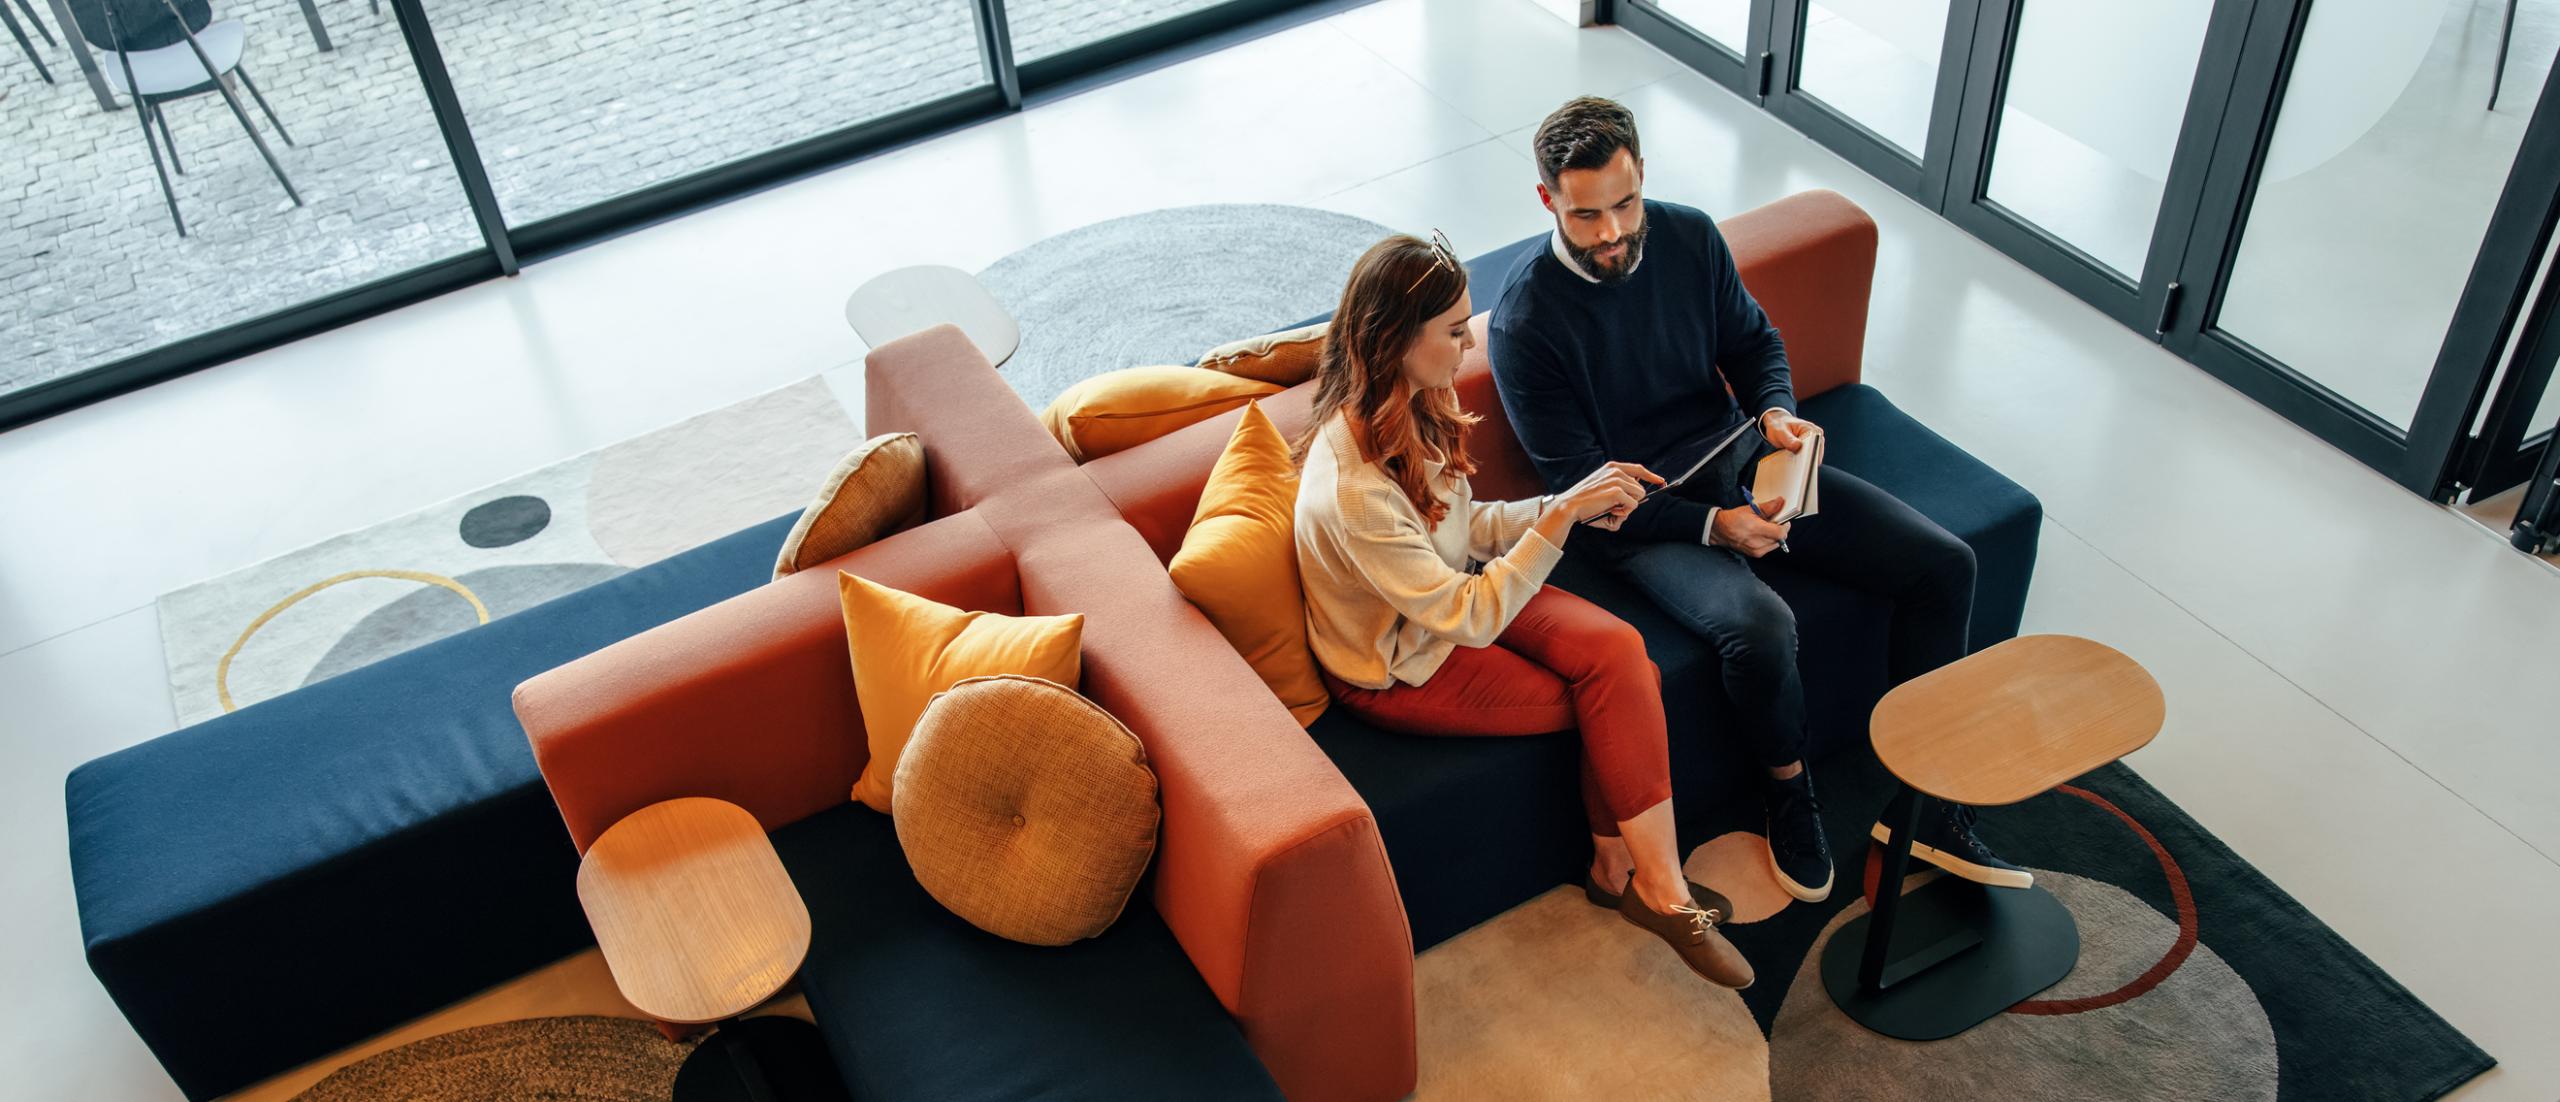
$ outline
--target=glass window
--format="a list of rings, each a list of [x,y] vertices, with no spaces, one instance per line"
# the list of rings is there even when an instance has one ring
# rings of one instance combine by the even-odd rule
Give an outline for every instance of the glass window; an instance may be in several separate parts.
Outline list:
[[[1,66],[0,122],[9,132],[0,181],[0,394],[122,359],[479,248],[483,244],[401,36],[387,8],[377,16],[360,4],[320,4],[309,21],[291,4],[236,9],[180,4],[181,20],[156,3],[117,3],[112,31],[101,0],[36,3],[34,16],[66,49],[46,50],[34,27],[27,28],[57,82],[42,84],[29,67]],[[236,113],[193,56],[197,47],[213,60],[240,110]],[[126,93],[126,54],[149,101],[146,115]],[[99,66],[93,75],[66,47],[84,40]],[[91,79],[117,103],[104,111]]]
[[[2140,278],[2198,62],[2213,0],[2154,0],[2138,4],[2027,0],[2018,15],[2004,99],[1999,111],[1986,197],[2131,280]]]
[[[970,0],[677,0],[652,6],[587,0],[426,0],[440,45],[507,222],[517,226],[944,97],[986,82]]]
[[[2319,0],[2310,11],[2215,325],[2390,422],[2405,427],[2413,416],[2559,43],[2521,16],[2495,110],[2488,107],[2501,23],[2489,7],[2408,4],[2388,0]],[[2535,428],[2548,427],[2548,407]]]
[[[1806,4],[1798,87],[1918,159],[1925,148],[1950,0],[1811,0]]]
[[[1743,53],[1747,48],[1752,0],[1654,0],[1655,6],[1666,14],[1737,54]]]
[[[1007,24],[1018,64],[1027,63],[1087,45],[1178,16],[1219,6],[1228,0],[1011,0],[1006,4]]]

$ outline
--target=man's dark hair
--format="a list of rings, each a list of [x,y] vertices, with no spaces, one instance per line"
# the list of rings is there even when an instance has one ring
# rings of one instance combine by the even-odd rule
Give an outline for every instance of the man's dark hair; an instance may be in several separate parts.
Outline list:
[[[1640,159],[1641,155],[1634,113],[1613,100],[1585,95],[1571,100],[1545,118],[1534,133],[1533,150],[1541,180],[1552,189],[1563,171],[1601,168],[1609,163],[1621,147]]]

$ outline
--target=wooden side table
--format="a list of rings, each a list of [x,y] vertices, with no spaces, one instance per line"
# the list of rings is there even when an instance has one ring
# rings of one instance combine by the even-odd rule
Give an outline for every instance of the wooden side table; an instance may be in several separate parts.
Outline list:
[[[940,265],[920,265],[892,270],[866,281],[848,299],[844,311],[849,324],[871,348],[943,323],[957,324],[995,367],[1001,367],[1019,347],[1020,333],[1017,322],[974,276],[957,268]]]
[[[1825,988],[1846,1014],[1875,1032],[1908,1040],[1934,1040],[1956,1035],[2062,980],[2075,966],[2080,946],[2075,921],[2042,886],[2020,889],[1986,887],[1949,874],[1905,895],[1900,890],[1924,804],[1933,798],[1978,807],[2023,801],[2143,747],[2162,727],[2166,709],[2158,684],[2140,665],[2104,644],[2066,635],[2035,635],[2008,640],[1913,680],[1885,695],[1870,720],[1876,755],[1902,784],[1886,814],[1894,839],[1883,860],[1874,910],[1845,924],[1828,943],[1821,966]]]
[[[802,965],[811,940],[809,912],[761,826],[749,811],[724,801],[695,797],[655,803],[619,821],[596,840],[581,860],[577,890],[615,982],[631,1004],[667,1025],[680,1027],[719,1023],[721,1027],[688,1058],[677,1078],[675,1096],[681,1102],[716,1099],[843,1098],[844,1090],[815,1027],[793,1018],[768,1017],[742,1022],[739,1016],[780,992]]]

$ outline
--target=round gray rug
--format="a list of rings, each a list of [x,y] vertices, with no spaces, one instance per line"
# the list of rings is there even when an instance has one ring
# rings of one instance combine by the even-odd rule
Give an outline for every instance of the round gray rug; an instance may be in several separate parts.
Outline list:
[[[1021,345],[1001,372],[1035,411],[1079,379],[1140,364],[1193,364],[1202,352],[1227,341],[1256,336],[1334,308],[1353,263],[1366,248],[1393,230],[1362,218],[1286,205],[1204,205],[1160,210],[1098,223],[1039,241],[990,265],[978,278],[1021,326]]]
[[[337,1070],[295,1098],[294,1102],[373,1102],[384,1099],[430,1102],[661,1102],[670,1097],[677,1072],[693,1045],[667,1041],[653,1023],[598,1015],[525,1019],[449,1032],[383,1052]]]

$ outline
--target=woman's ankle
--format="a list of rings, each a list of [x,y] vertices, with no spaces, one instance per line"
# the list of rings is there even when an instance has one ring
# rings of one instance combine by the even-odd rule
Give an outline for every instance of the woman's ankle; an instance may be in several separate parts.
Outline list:
[[[1643,870],[1637,869],[1629,886],[1648,907],[1658,912],[1668,913],[1674,906],[1691,905],[1693,901],[1685,876],[1676,873],[1666,880],[1660,877],[1648,877]]]

